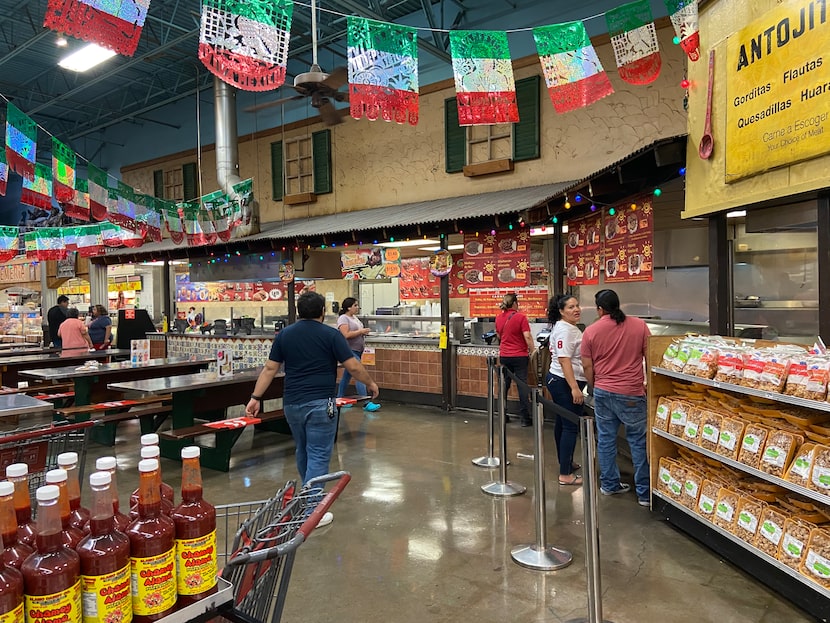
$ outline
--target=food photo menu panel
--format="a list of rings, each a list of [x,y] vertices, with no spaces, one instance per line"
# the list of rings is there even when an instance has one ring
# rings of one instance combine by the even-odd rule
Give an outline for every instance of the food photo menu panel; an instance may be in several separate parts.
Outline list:
[[[528,286],[530,281],[530,234],[528,230],[516,230],[501,231],[482,235],[466,234],[464,240],[464,282],[469,290],[495,287],[511,289]]]
[[[426,299],[440,299],[440,277],[432,274],[430,270],[430,257],[425,257],[402,259],[400,263],[401,270],[399,282],[399,294],[401,300]],[[464,284],[464,275],[463,270],[464,264],[462,254],[452,254],[453,268],[448,276],[450,283],[450,298],[465,298],[468,290]]]
[[[647,197],[636,202],[636,209],[632,210],[630,207],[618,209],[614,215],[606,214],[604,220],[604,232],[605,283],[653,281],[653,211],[651,198]]]
[[[595,285],[599,284],[602,218],[601,214],[593,213],[585,217],[569,221],[569,229],[566,241],[566,267],[567,281],[569,286],[588,285]]]

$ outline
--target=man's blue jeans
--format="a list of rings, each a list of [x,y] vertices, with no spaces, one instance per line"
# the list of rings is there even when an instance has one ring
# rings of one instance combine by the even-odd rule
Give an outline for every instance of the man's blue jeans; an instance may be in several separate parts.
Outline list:
[[[647,421],[647,405],[645,396],[630,396],[614,393],[594,387],[594,407],[598,438],[598,456],[601,473],[600,479],[602,490],[615,491],[620,485],[620,473],[616,462],[617,450],[617,435],[620,423],[625,426],[626,438],[630,447],[634,469],[635,488],[639,500],[649,499],[650,491],[650,476],[646,445]]]
[[[352,376],[344,367],[342,376],[338,388],[337,397],[345,397],[348,386]],[[356,380],[355,381],[355,387],[358,396],[368,396],[368,391],[365,384]],[[362,351],[352,351],[357,361],[361,360]]]
[[[304,484],[313,478],[329,473],[329,464],[337,427],[337,417],[329,417],[328,408],[329,399],[319,399],[300,404],[288,404],[284,405],[285,416],[290,428],[296,444],[296,461],[299,474]]]

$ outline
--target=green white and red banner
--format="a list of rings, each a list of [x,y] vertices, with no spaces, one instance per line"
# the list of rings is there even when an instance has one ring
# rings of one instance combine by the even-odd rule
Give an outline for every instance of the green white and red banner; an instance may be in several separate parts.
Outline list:
[[[58,32],[70,35],[115,51],[126,56],[132,56],[136,49],[149,8],[150,0],[49,0],[43,25]]]
[[[293,7],[292,0],[202,0],[201,26],[198,56],[207,69],[224,81],[243,90],[256,91],[267,91],[279,88],[285,80]]]
[[[67,202],[75,198],[76,159],[75,152],[56,138],[52,136],[52,164],[53,190],[55,199],[59,202]]]
[[[107,173],[101,169],[90,163],[88,166],[88,188],[91,216],[97,221],[104,221],[107,216],[109,196]]]
[[[27,258],[41,261],[65,259],[66,254],[66,249],[61,227],[40,227],[24,234],[24,239]]]
[[[0,196],[4,196],[6,193],[8,178],[8,167],[6,159],[5,149],[0,149]]]
[[[620,77],[626,82],[637,85],[652,83],[659,75],[661,67],[661,60],[656,30],[648,0],[637,0],[606,12],[606,21]]]
[[[90,221],[90,212],[88,186],[88,181],[76,176],[74,195],[72,199],[65,202],[61,202],[61,206],[64,210],[64,214],[68,217],[84,221]]]
[[[9,168],[30,181],[34,179],[35,173],[37,134],[37,124],[10,102],[7,104],[6,121],[6,160]]]
[[[681,47],[687,54],[688,58],[692,61],[697,61],[700,57],[700,49],[698,11],[698,0],[663,0]]]
[[[449,34],[458,109],[459,126],[514,123],[519,121],[519,116],[512,65],[506,32],[497,31],[467,31],[451,30]]]
[[[51,210],[52,202],[52,172],[51,167],[39,163],[35,163],[35,174],[33,180],[23,177],[21,199],[21,203],[47,210]]]
[[[176,244],[181,244],[184,239],[184,231],[183,218],[179,206],[173,202],[165,201],[163,203],[162,212],[166,226],[168,232],[172,241]]]
[[[13,258],[18,254],[19,240],[19,228],[15,226],[0,226],[0,261],[4,262]]]
[[[417,125],[419,113],[419,87],[416,30],[408,27],[349,16],[348,21],[348,59],[349,99],[352,117],[358,119],[365,117],[371,120],[379,119]]]
[[[92,257],[101,255],[105,252],[105,248],[101,234],[101,227],[98,223],[89,225],[75,226],[64,229],[64,235],[67,251],[76,251],[80,257]]]

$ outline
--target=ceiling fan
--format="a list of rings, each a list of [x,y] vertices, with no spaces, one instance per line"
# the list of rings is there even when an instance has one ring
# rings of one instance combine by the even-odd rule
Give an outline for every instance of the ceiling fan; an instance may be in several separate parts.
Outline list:
[[[311,5],[312,64],[308,72],[297,74],[292,85],[298,94],[280,99],[255,105],[244,109],[245,112],[256,112],[260,110],[280,105],[286,102],[310,97],[310,105],[318,110],[324,123],[329,126],[342,123],[342,117],[332,103],[332,100],[339,102],[348,102],[349,98],[348,93],[338,89],[348,82],[348,72],[346,67],[338,67],[330,73],[325,73],[318,64],[317,49],[316,2],[312,0]]]

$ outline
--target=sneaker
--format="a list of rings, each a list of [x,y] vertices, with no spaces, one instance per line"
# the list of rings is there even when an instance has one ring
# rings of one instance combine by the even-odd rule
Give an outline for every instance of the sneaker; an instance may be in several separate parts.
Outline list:
[[[646,499],[638,499],[638,504],[641,506],[646,507],[650,507],[651,505],[650,500]]]
[[[601,493],[604,495],[609,496],[626,493],[631,489],[630,485],[626,483],[619,483],[619,488],[612,490],[607,490],[603,488],[600,488]]]
[[[317,528],[325,527],[332,523],[333,519],[333,513],[329,512],[326,512],[317,524]]]
[[[377,403],[372,402],[368,402],[364,407],[364,410],[371,412],[378,411],[381,407],[381,405]]]

